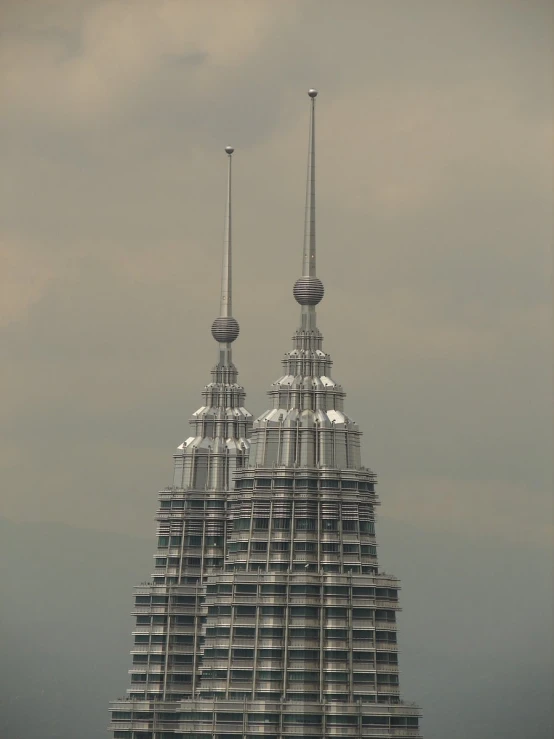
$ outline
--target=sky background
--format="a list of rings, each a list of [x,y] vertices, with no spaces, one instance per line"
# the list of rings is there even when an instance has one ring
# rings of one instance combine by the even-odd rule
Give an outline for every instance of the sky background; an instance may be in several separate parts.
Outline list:
[[[242,328],[233,353],[251,412],[258,416],[299,319],[291,288],[301,271],[309,87],[317,87],[318,272],[327,291],[317,313],[336,377],[347,390],[347,409],[364,431],[364,462],[380,475],[382,567],[398,560],[396,575],[418,574],[391,553],[402,550],[406,560],[455,562],[462,580],[443,578],[440,595],[445,624],[452,615],[443,607],[491,567],[484,614],[510,611],[513,634],[491,625],[476,640],[487,649],[498,632],[495,655],[533,654],[543,666],[551,653],[544,641],[552,615],[549,598],[552,531],[551,452],[552,6],[540,0],[346,0],[106,1],[4,0],[0,5],[0,334],[3,374],[0,431],[1,516],[23,533],[20,522],[60,523],[104,535],[136,535],[152,553],[157,490],[172,482],[172,453],[189,434],[187,425],[217,355],[209,326],[218,313],[227,143],[234,147],[234,313]],[[508,566],[520,565],[543,606],[530,620],[528,598],[515,597]],[[411,581],[405,621],[434,597],[428,580],[422,590]],[[148,555],[136,570],[136,583],[149,576]],[[416,675],[406,668],[406,682],[417,687]],[[476,729],[475,739],[494,737]]]

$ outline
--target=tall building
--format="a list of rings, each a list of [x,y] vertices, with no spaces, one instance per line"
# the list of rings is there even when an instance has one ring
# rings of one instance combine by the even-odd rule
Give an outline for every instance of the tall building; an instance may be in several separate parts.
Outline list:
[[[231,312],[231,152],[229,148],[229,177],[220,315],[211,330],[219,346],[218,362],[204,391],[204,405],[192,416],[193,435],[177,449],[174,485],[159,494],[158,540],[153,581],[136,589],[133,661],[128,697],[111,703],[113,739],[251,739],[260,733],[265,739],[373,737],[419,737],[419,708],[400,699],[396,615],[399,610],[397,578],[379,572],[375,536],[376,476],[361,462],[359,426],[344,412],[345,391],[332,377],[331,360],[316,322],[316,307],[325,292],[316,272],[315,182],[315,90],[310,90],[310,131],[302,276],[294,283],[294,297],[301,307],[300,325],[293,338],[293,348],[283,356],[283,373],[268,392],[271,407],[252,423],[231,357],[231,345],[239,331]]]

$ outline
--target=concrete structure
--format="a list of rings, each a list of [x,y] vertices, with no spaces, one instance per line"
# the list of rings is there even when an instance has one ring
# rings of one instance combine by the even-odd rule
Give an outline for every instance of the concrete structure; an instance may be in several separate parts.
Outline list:
[[[293,737],[418,737],[419,708],[400,699],[396,615],[399,609],[399,580],[379,572],[375,535],[376,475],[361,463],[359,426],[344,412],[345,390],[332,378],[330,357],[323,349],[323,338],[317,326],[316,307],[325,293],[316,273],[315,205],[315,90],[310,90],[310,133],[302,277],[294,285],[294,295],[301,308],[301,323],[283,360],[283,373],[269,391],[270,407],[252,424],[231,356],[231,345],[239,331],[231,309],[231,151],[228,147],[229,179],[220,316],[211,329],[219,345],[218,362],[204,391],[204,404],[192,417],[193,434],[177,449],[174,485],[160,493],[158,545],[152,582],[136,589],[133,661],[128,699],[113,702],[111,730],[116,739],[238,739],[262,734],[267,739]]]

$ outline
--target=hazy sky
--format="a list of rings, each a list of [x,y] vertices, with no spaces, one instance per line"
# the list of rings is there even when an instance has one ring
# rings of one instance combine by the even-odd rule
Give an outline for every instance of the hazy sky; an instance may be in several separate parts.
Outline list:
[[[290,293],[301,267],[309,86],[317,86],[318,271],[327,291],[317,315],[337,378],[348,392],[347,409],[364,430],[364,461],[379,473],[383,515],[429,529],[463,532],[544,549],[551,544],[550,297],[552,60],[551,3],[538,0],[398,0],[249,2],[3,0],[0,13],[0,143],[2,162],[0,202],[0,319],[3,383],[0,455],[3,517],[21,520],[54,520],[94,528],[153,535],[157,490],[172,482],[172,453],[184,438],[217,353],[209,328],[218,311],[227,143],[235,145],[235,315],[242,329],[233,354],[254,415],[264,411],[266,389],[277,376],[300,312]]]

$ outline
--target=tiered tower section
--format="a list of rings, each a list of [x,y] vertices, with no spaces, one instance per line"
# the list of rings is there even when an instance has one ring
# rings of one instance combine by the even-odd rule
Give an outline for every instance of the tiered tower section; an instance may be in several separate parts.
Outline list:
[[[239,325],[232,315],[231,175],[233,147],[227,147],[228,165],[228,180],[225,222],[220,315],[212,324],[212,335],[218,344],[217,363],[211,372],[212,380],[203,390],[203,404],[191,417],[192,434],[179,446],[175,458],[173,484],[159,493],[158,526],[158,542],[151,581],[135,588],[135,600],[131,679],[127,698],[112,702],[112,730],[116,738],[161,737],[160,733],[152,730],[154,718],[174,713],[176,702],[191,697],[198,690],[198,679],[203,649],[201,635],[204,618],[202,609],[205,593],[203,578],[207,572],[223,570],[227,532],[226,505],[234,476],[247,462],[253,416],[244,408],[245,390],[238,382],[238,372],[232,360],[232,344],[239,334]]]

